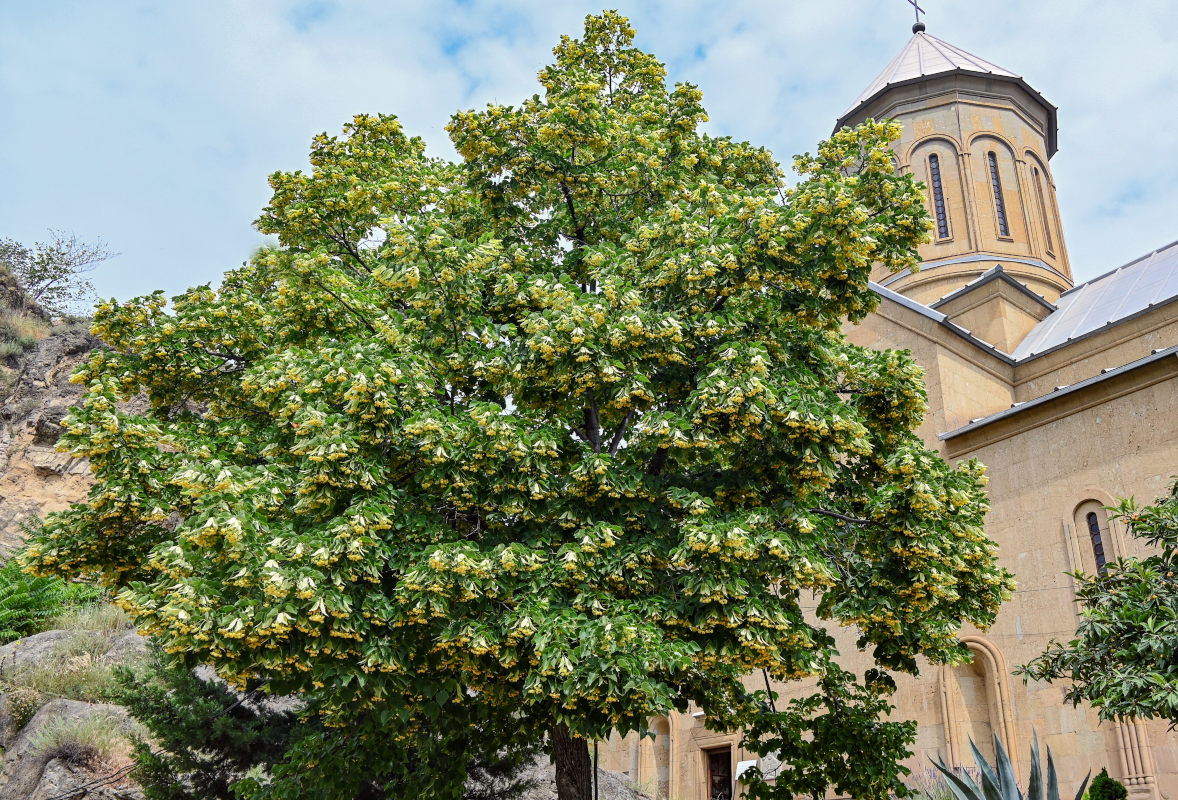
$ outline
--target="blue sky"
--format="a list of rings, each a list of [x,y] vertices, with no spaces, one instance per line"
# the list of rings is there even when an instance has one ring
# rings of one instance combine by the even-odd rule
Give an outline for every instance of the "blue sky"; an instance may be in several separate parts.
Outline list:
[[[424,137],[436,155],[453,155],[443,130],[451,112],[492,102],[515,102],[537,91],[535,78],[561,33],[578,33],[583,15],[600,10],[599,4],[556,0],[275,0],[175,2],[0,0],[0,235],[31,243],[57,227],[104,240],[121,255],[92,275],[102,296],[126,297],[160,288],[170,293],[211,280],[243,261],[262,239],[250,225],[268,198],[267,174],[305,167],[309,138],[318,131],[336,132],[355,112],[395,112],[410,132]],[[1082,281],[1178,238],[1178,4],[1167,0],[923,1],[930,33],[1022,75],[1060,109],[1060,152],[1052,161],[1074,273]],[[671,78],[701,85],[712,131],[767,145],[785,162],[829,133],[834,120],[907,41],[912,10],[904,0],[733,0],[726,2],[679,1],[611,3],[633,20],[640,45],[667,62]]]

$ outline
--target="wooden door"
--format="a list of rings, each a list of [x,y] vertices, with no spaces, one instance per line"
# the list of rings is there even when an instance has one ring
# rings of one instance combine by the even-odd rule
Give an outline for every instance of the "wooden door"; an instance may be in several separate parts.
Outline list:
[[[707,751],[708,779],[708,800],[733,800],[731,751],[729,747],[716,750]]]

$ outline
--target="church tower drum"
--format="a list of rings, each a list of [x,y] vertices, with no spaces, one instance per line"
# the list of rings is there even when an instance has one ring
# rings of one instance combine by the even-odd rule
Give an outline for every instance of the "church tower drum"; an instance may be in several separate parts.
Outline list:
[[[919,272],[894,274],[883,271],[873,276],[880,284],[929,306],[997,267],[1051,303],[1073,284],[1048,160],[1057,150],[1057,110],[1019,76],[926,33],[924,23],[915,24],[912,38],[836,123],[836,129],[870,118],[893,118],[903,126],[903,135],[893,146],[899,170],[912,174],[927,186],[929,212],[934,221],[932,241],[919,248],[924,264]]]

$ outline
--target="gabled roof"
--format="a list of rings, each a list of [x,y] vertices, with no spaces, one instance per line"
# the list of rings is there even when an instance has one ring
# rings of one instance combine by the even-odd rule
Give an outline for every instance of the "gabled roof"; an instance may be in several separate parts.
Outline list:
[[[834,130],[839,130],[859,109],[875,100],[891,88],[914,83],[943,75],[964,74],[984,76],[1019,85],[1044,107],[1048,114],[1048,157],[1053,156],[1057,148],[1056,139],[1056,107],[1049,103],[1020,76],[1016,74],[924,32],[922,23],[914,27],[914,34],[899,53],[867,87],[846,112],[839,117]]]
[[[1062,294],[1056,303],[1057,309],[1034,327],[1012,354],[1015,360],[1022,360],[1065,344],[1070,341],[1118,323],[1158,305],[1178,300],[1178,242],[1174,242],[1134,261],[1073,288]]]
[[[1001,281],[1008,285],[1048,312],[1054,312],[1057,307],[1049,302],[1043,297],[1030,290],[1027,286],[1009,275],[1000,263],[958,289],[930,304],[929,308],[938,309],[951,303],[959,297],[966,295],[994,281]]]

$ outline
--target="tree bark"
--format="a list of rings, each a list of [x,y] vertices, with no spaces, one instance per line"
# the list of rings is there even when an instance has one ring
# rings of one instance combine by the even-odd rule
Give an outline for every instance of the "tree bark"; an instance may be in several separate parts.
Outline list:
[[[593,800],[592,791],[592,765],[587,742],[583,739],[572,736],[564,724],[554,726],[551,734],[556,786],[559,800]]]

